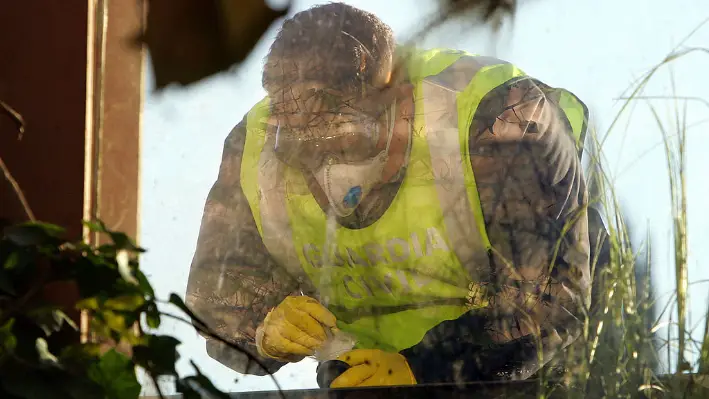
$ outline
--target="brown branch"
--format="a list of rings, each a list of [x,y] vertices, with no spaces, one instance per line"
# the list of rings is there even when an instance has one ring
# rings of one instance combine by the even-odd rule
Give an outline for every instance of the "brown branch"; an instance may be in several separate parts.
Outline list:
[[[0,168],[2,170],[6,180],[10,183],[26,214],[29,220],[36,221],[36,218],[29,205],[24,194],[19,185],[12,175],[9,169],[0,156]],[[17,111],[1,100],[0,101],[0,107],[15,123],[19,132],[18,136],[18,140],[21,140],[25,130],[25,125],[24,118]]]
[[[25,123],[24,119],[21,114],[14,109],[6,103],[0,99],[0,107],[15,123],[19,132],[17,139],[21,140],[24,134],[25,130]]]
[[[6,179],[12,186],[15,193],[22,205],[23,209],[30,221],[36,222],[36,219],[25,197],[23,192],[9,170],[1,157],[0,158],[0,168],[3,172]]]

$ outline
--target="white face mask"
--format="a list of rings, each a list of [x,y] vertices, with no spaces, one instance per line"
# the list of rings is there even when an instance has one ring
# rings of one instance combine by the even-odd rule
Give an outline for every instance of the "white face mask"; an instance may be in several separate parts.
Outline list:
[[[327,162],[314,172],[314,176],[324,191],[335,214],[342,217],[352,214],[357,207],[381,179],[382,172],[389,159],[388,155],[390,143],[392,138],[395,119],[395,105],[392,104],[389,130],[386,148],[373,158],[364,161],[352,163],[339,163]]]

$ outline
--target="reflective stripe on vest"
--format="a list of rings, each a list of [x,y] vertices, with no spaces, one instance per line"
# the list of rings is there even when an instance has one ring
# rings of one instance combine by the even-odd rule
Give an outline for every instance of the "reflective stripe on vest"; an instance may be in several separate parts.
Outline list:
[[[499,85],[525,75],[518,68],[502,61],[461,52],[434,50],[417,54],[409,60],[416,105],[411,153],[405,178],[393,202],[379,220],[366,228],[351,230],[340,226],[323,212],[310,192],[301,173],[278,162],[267,142],[264,128],[268,113],[268,99],[263,99],[247,116],[247,133],[241,172],[242,188],[247,198],[264,243],[273,257],[308,289],[319,293],[319,298],[337,316],[339,327],[357,336],[359,347],[398,351],[417,344],[429,329],[443,321],[455,319],[470,309],[487,305],[479,282],[489,281],[487,250],[489,246],[469,153],[469,130],[475,110],[485,94]]]
[[[560,90],[559,105],[563,111],[571,127],[578,150],[578,156],[581,158],[585,142],[589,117],[589,111],[585,104],[580,99],[570,92],[566,90]]]

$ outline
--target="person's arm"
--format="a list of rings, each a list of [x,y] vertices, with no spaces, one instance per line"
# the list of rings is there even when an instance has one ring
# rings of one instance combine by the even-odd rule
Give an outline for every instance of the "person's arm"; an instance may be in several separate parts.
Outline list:
[[[253,356],[266,366],[265,370],[242,353],[208,337],[206,345],[209,356],[239,373],[261,375],[277,371],[284,363],[258,355],[255,345],[255,334],[257,326],[263,321],[268,311],[297,289],[292,279],[273,260],[263,244],[246,198],[240,184],[241,163],[246,133],[246,117],[226,137],[218,178],[207,196],[196,249],[190,271],[186,299],[187,305],[224,339],[245,348]]]
[[[483,99],[476,113],[470,131],[471,161],[481,202],[488,236],[493,249],[489,255],[490,276],[489,285],[494,296],[490,307],[483,311],[472,311],[456,320],[444,322],[428,332],[421,343],[402,352],[419,382],[463,382],[480,380],[527,379],[580,335],[582,307],[587,307],[590,293],[589,238],[586,210],[588,196],[581,165],[569,125],[558,106],[544,92],[549,88],[529,78],[513,84],[502,86]]]

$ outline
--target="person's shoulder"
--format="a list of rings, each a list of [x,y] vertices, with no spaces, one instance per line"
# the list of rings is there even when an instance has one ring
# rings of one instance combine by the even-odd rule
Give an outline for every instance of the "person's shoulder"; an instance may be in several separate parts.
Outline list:
[[[396,48],[395,55],[395,63],[404,68],[407,76],[411,81],[416,81],[437,75],[442,71],[449,67],[463,56],[473,56],[474,54],[461,50],[440,47],[432,48],[421,48],[410,45],[400,45]]]
[[[250,110],[245,114],[244,120],[247,125],[246,127],[250,129],[255,128],[263,128],[266,121],[270,115],[270,97],[265,96],[252,106]]]
[[[260,130],[264,128],[267,119],[269,115],[269,106],[270,102],[269,97],[265,96],[255,104],[244,114],[242,118],[231,130],[225,140],[225,147],[230,148],[236,148],[243,150],[245,139],[249,131]]]

